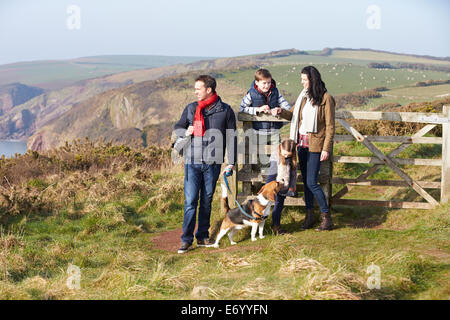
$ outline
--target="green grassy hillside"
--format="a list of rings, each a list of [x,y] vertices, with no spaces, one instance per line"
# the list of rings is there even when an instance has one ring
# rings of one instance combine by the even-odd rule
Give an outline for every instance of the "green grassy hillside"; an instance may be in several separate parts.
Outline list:
[[[233,107],[235,111],[239,110],[240,101],[247,91],[251,82],[254,78],[254,72],[260,65],[269,68],[284,96],[292,105],[301,89],[300,78],[301,69],[313,61],[305,62],[311,57],[320,59],[320,63],[314,64],[320,71],[330,93],[336,97],[339,108],[354,109],[375,109],[388,103],[405,104],[415,101],[421,102],[445,99],[449,85],[432,85],[420,88],[415,85],[420,81],[450,81],[450,74],[441,71],[408,69],[375,69],[368,66],[349,62],[341,63],[328,63],[329,56],[313,56],[295,53],[284,57],[277,57],[260,55],[247,57],[219,59],[212,62],[197,62],[189,67],[199,69],[152,81],[145,81],[122,88],[109,91],[80,103],[77,107],[63,115],[50,125],[41,128],[29,139],[29,146],[40,151],[42,146],[49,147],[60,145],[75,138],[87,136],[95,140],[102,135],[106,139],[117,130],[136,128],[142,131],[145,137],[141,144],[153,143],[164,144],[168,142],[171,128],[180,115],[184,106],[194,99],[192,90],[194,77],[205,69],[218,79],[218,91],[222,98]],[[135,80],[144,74],[142,70],[114,75],[115,80],[124,81],[129,77]],[[135,113],[133,121],[128,115],[111,111],[120,109],[125,98]],[[280,59],[298,59],[297,63],[279,63]],[[96,119],[83,121],[83,115],[95,115]],[[135,143],[136,139],[129,139],[125,134],[122,142]],[[374,96],[370,94],[372,88],[383,88]],[[349,94],[355,94],[360,97],[354,100]],[[110,110],[104,114],[101,110]],[[65,128],[60,131],[54,128]]]
[[[32,85],[47,89],[59,89],[73,84],[78,81],[139,69],[144,69],[160,67],[177,64],[184,64],[211,58],[199,57],[187,57],[144,55],[110,55],[108,56],[101,56],[85,57],[67,60],[53,60],[43,61],[21,62],[4,65],[0,65],[0,85],[15,82],[20,82],[28,85]]]
[[[430,64],[434,64],[441,65],[450,66],[450,58],[437,58],[422,56],[402,54],[371,50],[362,49],[358,50],[342,49],[333,49],[330,57],[335,58],[340,58],[361,60],[374,61],[383,62],[381,61],[398,62],[419,63]]]
[[[0,138],[5,139],[25,139],[47,124],[52,122],[66,112],[72,109],[74,105],[100,94],[105,91],[126,86],[135,83],[179,75],[191,72],[191,76],[195,77],[193,72],[198,72],[201,70],[212,70],[217,68],[226,69],[238,69],[256,65],[266,59],[294,53],[295,55],[295,50],[283,50],[275,52],[251,56],[230,58],[222,58],[210,60],[202,60],[186,64],[180,64],[163,67],[147,69],[142,69],[114,74],[97,78],[79,81],[74,84],[58,90],[52,90],[42,95],[30,100],[23,104],[14,108],[0,117]],[[24,126],[23,115],[29,115],[30,121],[24,121],[28,124]],[[117,136],[116,132],[112,135]]]

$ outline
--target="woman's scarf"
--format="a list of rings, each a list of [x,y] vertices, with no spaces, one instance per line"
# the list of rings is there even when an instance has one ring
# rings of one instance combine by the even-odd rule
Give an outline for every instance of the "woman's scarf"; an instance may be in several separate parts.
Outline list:
[[[291,139],[298,143],[299,127],[298,128],[299,122],[300,112],[300,108],[303,98],[307,98],[307,90],[303,89],[299,95],[294,106],[293,116],[291,121],[290,134],[290,139]],[[306,125],[306,131],[316,133],[317,131],[317,110],[318,110],[317,106],[312,106],[315,111],[313,119],[304,119],[302,120],[307,121],[303,124]]]

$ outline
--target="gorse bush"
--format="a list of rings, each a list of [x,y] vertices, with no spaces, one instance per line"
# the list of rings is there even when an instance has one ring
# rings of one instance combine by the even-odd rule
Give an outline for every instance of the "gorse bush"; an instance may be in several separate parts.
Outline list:
[[[131,192],[149,192],[152,179],[153,171],[170,165],[170,150],[154,146],[138,149],[133,149],[125,145],[114,145],[100,141],[95,143],[87,139],[83,142],[79,140],[65,146],[42,153],[30,151],[23,155],[18,155],[14,158],[0,160],[0,222],[6,224],[8,217],[23,214],[49,214],[70,204],[74,206],[80,202],[86,205],[86,200],[97,203],[113,199],[122,193]],[[130,179],[121,178],[122,173],[133,171]]]
[[[427,124],[419,123],[384,121],[382,120],[378,121],[351,119],[349,121],[352,126],[362,134],[367,135],[394,136],[409,136],[415,133],[424,127]],[[444,105],[450,104],[450,98],[446,98],[430,102],[412,103],[404,106],[400,106],[395,104],[390,104],[386,105],[382,108],[377,108],[376,111],[395,112],[410,112],[433,113],[441,113]],[[437,125],[430,133],[436,136],[442,136],[442,126]],[[336,134],[348,134],[346,130],[337,124],[336,129]]]
[[[114,145],[100,141],[96,143],[90,141],[87,139],[83,142],[79,139],[71,144],[68,143],[64,146],[41,153],[29,150],[25,155],[16,155],[16,157],[11,159],[4,158],[0,159],[0,175],[2,178],[0,185],[6,187],[12,184],[16,185],[32,179],[36,179],[55,174],[61,175],[68,174],[79,171],[88,171],[91,173],[105,169],[115,169],[116,172],[126,166],[130,167],[137,166],[148,169],[153,169],[170,164],[170,150],[152,145],[145,148],[133,149],[125,145]]]
[[[356,92],[338,95],[335,97],[336,103],[336,109],[348,107],[360,107],[366,104],[370,100],[368,99],[379,98],[383,96],[378,92],[383,90],[377,90],[378,88],[375,89],[365,90]]]

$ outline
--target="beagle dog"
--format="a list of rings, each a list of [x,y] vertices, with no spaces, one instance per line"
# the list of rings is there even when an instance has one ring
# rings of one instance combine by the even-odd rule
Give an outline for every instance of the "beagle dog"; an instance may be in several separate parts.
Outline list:
[[[222,183],[222,205],[226,213],[225,217],[221,225],[220,230],[215,242],[211,247],[218,248],[222,237],[229,232],[228,236],[232,245],[237,244],[233,240],[233,236],[236,230],[242,229],[246,227],[252,227],[251,234],[251,241],[257,241],[256,237],[257,227],[259,230],[259,238],[264,239],[263,232],[265,220],[270,214],[270,210],[272,205],[275,201],[277,193],[280,191],[284,184],[284,181],[279,182],[273,181],[264,185],[260,190],[256,199],[246,201],[242,207],[242,208],[248,215],[254,217],[251,219],[242,213],[238,207],[230,210],[228,203],[228,194],[226,186]]]

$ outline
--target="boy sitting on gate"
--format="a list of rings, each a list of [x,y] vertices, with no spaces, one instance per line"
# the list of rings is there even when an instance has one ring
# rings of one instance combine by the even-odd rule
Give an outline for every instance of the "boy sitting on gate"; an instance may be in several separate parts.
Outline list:
[[[260,69],[255,72],[255,78],[250,87],[247,93],[243,98],[240,107],[240,112],[256,115],[260,113],[270,114],[274,116],[280,114],[282,109],[290,110],[290,105],[281,94],[276,86],[276,83],[269,71],[265,69]],[[269,144],[273,146],[270,159],[270,165],[267,178],[266,183],[276,180],[278,165],[278,152],[274,147],[279,145],[281,141],[279,133],[279,129],[283,126],[282,122],[258,121],[252,123],[255,135],[260,139],[264,137]],[[283,205],[285,196],[277,195],[272,214],[272,228],[275,234],[281,234],[285,232],[280,227],[281,217],[281,212]]]

